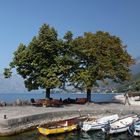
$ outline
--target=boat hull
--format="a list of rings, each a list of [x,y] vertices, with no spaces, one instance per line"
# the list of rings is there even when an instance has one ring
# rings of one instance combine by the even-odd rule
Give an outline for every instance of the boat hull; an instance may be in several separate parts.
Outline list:
[[[111,129],[108,131],[105,130],[105,128],[102,128],[102,131],[108,134],[112,134],[126,132],[127,131],[129,127],[127,126],[128,127],[123,127],[115,129]]]
[[[107,122],[112,122],[118,120],[119,118],[117,114],[109,116],[108,116],[100,118],[101,119],[96,119],[93,121],[86,121],[83,123],[82,130],[86,132],[88,131],[95,130],[99,130],[103,128],[101,127],[103,127],[107,124],[109,123]]]
[[[138,96],[132,97],[128,97],[127,102],[126,101],[125,96],[123,95],[118,95],[114,96],[114,100],[113,98],[114,102],[117,102],[123,104],[129,103],[129,105],[138,105],[139,107],[140,103],[140,97]]]
[[[48,128],[47,130],[47,128],[39,127],[38,128],[39,133],[43,134],[44,135],[48,135],[57,134],[61,133],[70,132],[77,129],[77,124],[74,124],[74,125],[57,128],[51,129]]]
[[[138,118],[136,114],[135,116],[126,117],[119,119],[119,120],[112,123],[108,124],[102,128],[102,131],[108,134],[120,133],[123,132],[127,131],[130,125],[135,121],[137,121]]]
[[[86,132],[89,131],[94,130],[98,130],[102,129],[102,127],[106,124],[97,124],[93,125],[89,124],[84,124],[84,127],[83,125],[82,130]]]
[[[129,133],[132,135],[136,136],[140,136],[140,120],[139,120],[135,122],[128,128]]]

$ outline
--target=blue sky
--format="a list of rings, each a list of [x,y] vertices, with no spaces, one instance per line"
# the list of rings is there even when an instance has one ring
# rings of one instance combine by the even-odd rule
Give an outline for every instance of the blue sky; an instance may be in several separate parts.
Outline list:
[[[95,32],[99,30],[110,32],[113,35],[119,36],[125,45],[129,46],[127,48],[128,52],[135,58],[140,56],[140,0],[0,0],[0,73],[3,73],[3,68],[8,67],[9,62],[12,61],[13,53],[17,48],[20,43],[28,44],[31,40],[33,36],[37,35],[38,31],[40,27],[43,23],[47,23],[55,28],[60,36],[61,37],[69,30],[73,32],[75,37],[78,35],[82,35],[83,33],[88,31]]]

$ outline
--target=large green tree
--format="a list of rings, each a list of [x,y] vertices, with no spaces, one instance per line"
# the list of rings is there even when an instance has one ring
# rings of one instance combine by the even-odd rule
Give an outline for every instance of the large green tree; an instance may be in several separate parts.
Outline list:
[[[74,39],[72,34],[70,31],[65,34],[62,40],[58,39],[57,33],[55,29],[46,24],[44,24],[40,29],[38,35],[34,37],[31,41],[27,46],[21,43],[17,49],[14,53],[14,56],[9,69],[6,68],[4,74],[6,78],[11,77],[11,68],[16,68],[17,73],[24,78],[25,85],[28,90],[38,89],[39,88],[46,89],[46,97],[50,99],[50,90],[57,87],[64,87],[66,82],[72,83],[76,87],[86,89],[87,93],[87,98],[89,102],[91,99],[91,93],[93,86],[97,85],[97,80],[111,79],[117,82],[128,80],[130,78],[130,74],[129,67],[135,61],[131,57],[126,50],[126,46],[123,45],[121,40],[118,37],[110,35],[109,33],[100,31],[95,34],[89,32],[84,34],[84,36],[78,37]]]
[[[88,101],[91,101],[91,93],[93,86],[97,85],[97,81],[99,80],[103,81],[106,79],[111,79],[117,82],[122,82],[120,81],[128,80],[130,77],[130,73],[129,68],[131,64],[133,64],[134,60],[131,57],[126,50],[126,46],[123,45],[122,42],[119,37],[113,36],[106,32],[99,31],[95,34],[94,34],[90,32],[84,34],[84,36],[78,37],[73,41],[73,47],[74,57],[77,61],[76,69],[71,73],[70,79],[69,81],[73,83],[76,87],[81,87],[87,90],[87,97]]]
[[[28,46],[24,45],[25,44],[20,44],[18,48],[14,53],[14,57],[12,62],[10,64],[10,69],[15,68],[16,68],[17,73],[23,77],[24,78],[25,86],[29,91],[32,90],[40,88],[45,89],[46,89],[46,98],[50,98],[50,90],[56,87],[58,87],[62,85],[63,81],[61,77],[62,77],[63,71],[63,67],[61,67],[61,65],[59,61],[61,56],[60,57],[60,52],[62,44],[63,44],[61,40],[58,39],[58,37],[57,33],[55,29],[46,24],[44,24],[40,29],[38,35],[34,37],[31,41]],[[10,71],[7,69],[5,69],[5,76],[8,77],[11,75]]]
[[[73,45],[73,36],[72,32],[69,31],[64,35],[62,43],[63,42],[62,46],[61,44],[60,56],[62,56],[58,58],[60,58],[59,62],[60,64],[63,69],[63,75],[62,73],[61,78],[64,80],[62,80],[64,84],[63,88],[64,86],[64,88],[66,87],[65,84],[69,82],[69,78],[71,73],[73,72],[75,68],[76,60],[73,56],[73,49],[72,51]]]

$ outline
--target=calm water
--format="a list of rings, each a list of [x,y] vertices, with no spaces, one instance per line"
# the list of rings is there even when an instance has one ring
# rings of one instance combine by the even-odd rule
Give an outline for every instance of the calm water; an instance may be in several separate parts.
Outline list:
[[[29,100],[32,98],[37,99],[44,98],[45,96],[45,94],[41,93],[36,94],[38,93],[33,94],[35,93],[28,93],[16,94],[10,93],[8,94],[0,94],[0,101],[12,102],[16,100],[16,99]],[[108,102],[112,101],[114,95],[117,95],[115,94],[110,94],[112,93],[107,94],[97,93],[93,93],[91,97],[93,102]],[[65,99],[69,97],[73,99],[78,98],[86,98],[86,94],[73,94],[69,93],[67,94],[51,94],[51,97],[55,99],[61,99],[59,98]]]
[[[103,133],[101,132],[103,131],[97,131],[87,132],[89,133],[75,131],[73,132],[62,134],[52,136],[48,136],[46,137],[41,135],[35,130],[36,131],[32,131],[20,134],[21,135],[6,137],[0,137],[0,140],[140,140],[140,138],[135,138],[127,133],[128,132],[115,135],[109,136],[108,136]]]

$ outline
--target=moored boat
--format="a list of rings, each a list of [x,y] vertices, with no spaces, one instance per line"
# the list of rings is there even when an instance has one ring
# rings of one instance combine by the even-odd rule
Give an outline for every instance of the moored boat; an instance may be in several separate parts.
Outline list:
[[[87,98],[76,98],[76,99],[75,103],[78,104],[85,104],[87,102]]]
[[[70,132],[74,130],[78,129],[78,126],[81,120],[85,118],[80,117],[76,117],[76,118],[69,119],[61,121],[55,122],[50,125],[42,125],[37,127],[39,132],[40,133],[47,136],[48,135],[57,134],[61,133]]]
[[[127,93],[119,95],[115,95],[113,98],[113,101],[119,103],[123,104],[136,105],[140,105],[140,93],[135,93],[131,92],[133,93]]]
[[[132,122],[132,126],[131,124],[130,127],[128,129],[129,133],[135,136],[139,136],[140,138],[140,117],[139,120],[133,123]]]
[[[121,118],[118,120],[112,123],[109,123],[102,128],[102,131],[108,134],[120,133],[123,132],[127,131],[130,125],[134,122],[138,120],[138,119],[137,115],[132,115],[134,116],[126,116],[122,118]]]
[[[119,103],[124,104],[125,102],[125,98],[124,94],[120,95],[116,95],[113,97],[113,101]]]
[[[32,97],[31,102],[31,103],[33,106],[40,107],[42,106],[47,107],[58,107],[63,105],[63,102],[61,100],[55,99],[38,99],[34,100]]]
[[[84,121],[81,129],[86,132],[92,130],[98,130],[102,128],[104,126],[110,121],[111,122],[118,120],[119,118],[118,114],[114,114],[114,115],[107,116],[97,119],[96,118]]]
[[[77,124],[74,124],[69,126],[61,125],[60,125],[52,127],[44,128],[46,127],[38,127],[38,131],[42,134],[44,135],[57,134],[66,132],[70,132],[77,129]]]

